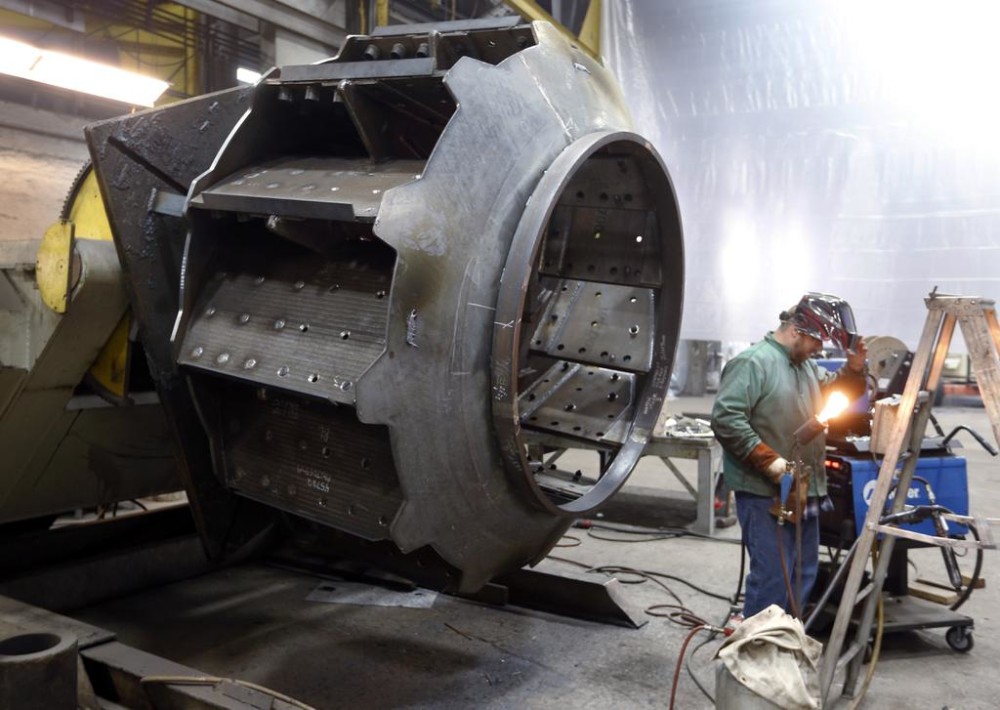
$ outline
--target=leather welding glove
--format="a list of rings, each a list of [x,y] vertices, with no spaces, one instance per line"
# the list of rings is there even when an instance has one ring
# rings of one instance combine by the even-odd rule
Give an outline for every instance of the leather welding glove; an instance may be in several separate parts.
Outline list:
[[[745,462],[761,473],[768,481],[775,485],[780,485],[781,476],[788,470],[788,462],[773,449],[761,441],[748,455]]]

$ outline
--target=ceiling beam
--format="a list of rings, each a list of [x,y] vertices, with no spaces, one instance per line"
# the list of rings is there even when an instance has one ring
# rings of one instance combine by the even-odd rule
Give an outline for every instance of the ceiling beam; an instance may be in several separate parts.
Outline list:
[[[226,17],[222,17],[220,13],[228,13],[239,20],[233,23],[245,28],[246,17],[261,21],[291,33],[304,37],[334,50],[342,46],[347,34],[343,28],[328,19],[332,14],[333,7],[342,0],[300,0],[294,3],[283,0],[177,0],[182,4],[205,14],[229,21]]]
[[[54,25],[82,33],[85,29],[83,14],[70,7],[52,0],[0,0],[0,8],[22,15],[44,21]]]
[[[260,31],[260,22],[257,18],[214,0],[177,0],[179,4],[196,11],[204,15],[224,21],[255,33]]]

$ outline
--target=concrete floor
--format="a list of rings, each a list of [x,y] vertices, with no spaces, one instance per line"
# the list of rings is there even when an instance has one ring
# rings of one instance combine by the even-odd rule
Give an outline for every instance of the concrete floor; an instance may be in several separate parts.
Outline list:
[[[466,708],[586,708],[667,707],[674,668],[686,630],[658,617],[636,631],[510,607],[500,609],[442,596],[429,608],[390,608],[310,602],[305,597],[321,583],[317,578],[253,563],[73,612],[72,616],[117,632],[120,641],[210,673],[264,684],[319,708]],[[973,595],[962,611],[975,618],[975,649],[964,655],[948,648],[942,629],[910,632],[887,637],[875,677],[862,708],[997,708],[996,659],[1000,650],[1000,569],[996,552],[987,552],[984,568],[987,587]],[[611,542],[575,528],[553,555],[591,566],[618,565],[668,573],[726,597],[734,593],[739,565],[738,528],[728,528],[715,541],[688,537],[638,542]],[[647,458],[625,488],[623,500],[646,500],[645,514],[674,525],[683,490],[659,460]],[[995,517],[1000,510],[1000,459],[990,458],[969,436],[961,435],[968,458],[972,509]],[[707,620],[719,622],[728,615],[728,605],[672,580],[665,582],[687,607]],[[990,438],[984,409],[940,408],[935,412],[945,429],[966,423]],[[627,598],[640,607],[673,602],[665,590],[648,582],[624,585]],[[720,642],[714,641],[697,651],[690,666],[710,692],[714,690],[712,655]],[[682,673],[677,693],[677,708],[712,708],[687,673]],[[938,551],[919,550],[910,555],[922,575],[944,577]],[[711,400],[675,400],[674,411],[707,411]],[[574,565],[551,558],[541,564],[542,569],[579,571]],[[694,461],[678,463],[693,476]]]

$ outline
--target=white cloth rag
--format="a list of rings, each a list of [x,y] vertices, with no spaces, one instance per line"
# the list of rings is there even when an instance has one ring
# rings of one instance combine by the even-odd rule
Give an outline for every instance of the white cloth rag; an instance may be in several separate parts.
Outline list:
[[[814,710],[820,706],[818,667],[823,647],[821,643],[806,635],[801,621],[787,614],[778,605],[771,605],[757,614],[744,620],[720,648],[717,655],[736,679],[752,691],[786,710]]]

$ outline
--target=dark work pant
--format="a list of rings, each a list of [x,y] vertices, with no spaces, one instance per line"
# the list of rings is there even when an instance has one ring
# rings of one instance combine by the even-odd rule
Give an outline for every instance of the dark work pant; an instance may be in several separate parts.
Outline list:
[[[796,543],[796,525],[789,523],[778,525],[776,518],[768,512],[772,498],[736,491],[737,516],[741,527],[749,559],[749,570],[745,586],[744,617],[750,617],[773,603],[791,612],[778,546],[779,534],[782,539],[790,583],[793,591],[797,591],[797,565],[801,564],[801,589],[799,595],[799,609],[801,613],[814,585],[818,569],[819,529],[818,517],[814,516],[802,521],[802,553],[799,561]]]

